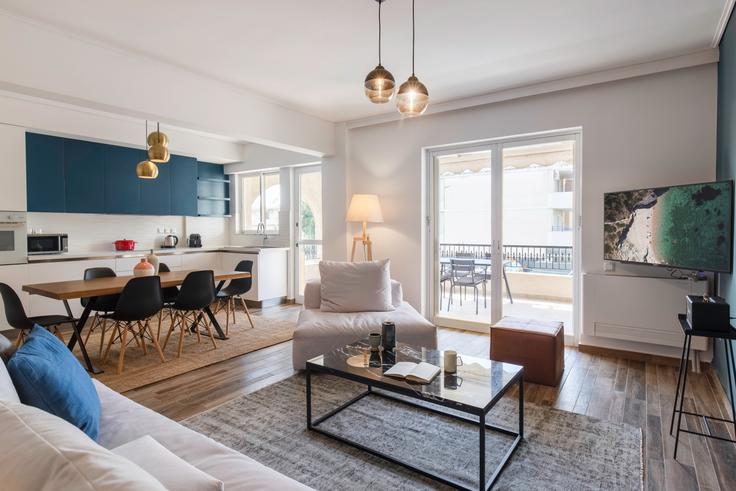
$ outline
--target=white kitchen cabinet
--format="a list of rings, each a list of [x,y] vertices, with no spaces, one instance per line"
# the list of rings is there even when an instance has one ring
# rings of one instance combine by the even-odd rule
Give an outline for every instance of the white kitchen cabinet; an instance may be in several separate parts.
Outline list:
[[[212,270],[216,271],[221,269],[221,253],[217,252],[204,252],[200,253],[189,253],[181,256],[181,270]]]
[[[2,179],[0,179],[0,210],[15,211],[27,211],[26,188],[26,167],[25,144],[25,128],[4,124],[0,124],[0,169],[2,169]]]
[[[171,271],[178,271],[182,270],[182,255],[170,255],[168,256],[159,256],[159,263],[163,263],[167,265]]]
[[[247,300],[256,301],[265,301],[287,297],[288,292],[287,249],[262,249],[257,253],[238,253],[226,252],[222,253],[223,270],[234,270],[238,263],[243,260],[253,260],[253,284],[251,290],[243,297]]]
[[[21,264],[17,265],[6,265],[0,266],[0,282],[5,283],[12,287],[19,296],[27,313],[29,307],[28,303],[29,295],[21,291],[22,285],[28,283],[28,268],[26,264]],[[4,308],[2,302],[0,302],[0,330],[10,329],[6,319]]]
[[[65,261],[42,263],[31,263],[27,264],[28,272],[28,284],[60,281],[78,280],[83,278],[85,269],[95,267],[107,267],[115,270],[116,265],[114,259],[98,260]],[[30,295],[28,314],[34,316],[66,313],[62,302],[37,295]],[[79,299],[73,299],[68,302],[75,316],[81,315],[82,309]]]
[[[120,257],[115,259],[115,270],[118,275],[133,275],[133,267],[141,261],[142,257]],[[183,255],[158,255],[159,263],[165,263],[171,271],[177,271],[182,270],[182,261]],[[194,267],[190,269],[202,269],[200,268]],[[201,254],[192,254],[198,256]]]
[[[115,264],[114,269],[118,275],[122,276],[129,275],[133,275],[133,267],[141,261],[142,257],[119,257],[114,260]]]

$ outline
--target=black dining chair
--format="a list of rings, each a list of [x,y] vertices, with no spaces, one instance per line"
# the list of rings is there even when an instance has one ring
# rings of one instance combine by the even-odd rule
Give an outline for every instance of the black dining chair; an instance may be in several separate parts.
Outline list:
[[[163,308],[159,314],[157,336],[160,340],[160,333],[163,319],[168,316],[169,322],[173,322],[173,306],[179,294],[179,287],[174,286],[162,288]],[[159,263],[159,273],[167,273],[172,272],[166,263]]]
[[[102,356],[107,328],[107,316],[115,310],[119,295],[105,295],[97,298],[91,309],[94,314],[91,325],[87,332],[85,339],[86,346],[90,336],[96,329],[100,329],[101,333],[99,352],[98,356]],[[93,268],[89,268],[84,271],[83,280],[89,280],[103,278],[116,277],[116,273],[111,268],[105,267],[97,267]],[[85,307],[90,303],[90,298],[80,298],[81,307]]]
[[[190,325],[194,329],[199,343],[201,341],[199,328],[200,322],[208,333],[214,349],[218,348],[207,315],[204,310],[214,302],[216,295],[213,270],[195,271],[187,274],[182,284],[175,302],[172,307],[174,311],[174,319],[169,328],[163,345],[165,349],[171,334],[178,326],[180,330],[180,334],[178,346],[178,357],[182,355],[184,335],[189,331]]]
[[[162,293],[164,305],[170,304],[174,304],[179,294],[179,288],[175,286],[170,287],[166,287],[162,289]],[[159,273],[167,273],[171,272],[170,268],[164,263],[159,263]]]
[[[109,339],[104,358],[105,360],[109,357],[110,350],[115,340],[120,340],[120,351],[117,366],[117,374],[123,373],[125,352],[130,341],[135,340],[139,347],[147,354],[146,339],[150,340],[158,353],[162,363],[166,361],[157,338],[153,334],[150,324],[150,319],[162,310],[163,303],[159,276],[136,277],[128,281],[120,295],[114,310],[108,317],[115,322],[113,328],[117,336],[111,335]],[[132,335],[132,340],[128,339],[129,331]]]
[[[242,296],[251,290],[252,286],[252,277],[235,279],[231,280],[228,285],[221,289],[216,298],[223,307],[219,308],[218,312],[224,307],[226,311],[226,327],[225,334],[228,335],[229,329],[230,318],[232,315],[232,322],[236,323],[236,301],[240,301],[244,311],[252,328],[255,327],[246,303]],[[252,273],[253,264],[253,260],[242,260],[237,265],[234,271]]]
[[[463,293],[468,287],[472,287],[474,292],[474,298],[477,316],[479,309],[479,297],[480,293],[479,286],[483,286],[484,303],[484,307],[487,307],[485,280],[485,276],[476,270],[475,260],[471,259],[451,259],[451,270],[452,274],[451,281],[450,293],[448,301],[448,312],[453,300],[453,294],[455,286],[460,288],[460,305],[462,306]]]
[[[12,287],[4,283],[0,283],[0,295],[2,298],[7,322],[11,327],[20,330],[15,342],[16,349],[22,344],[26,334],[36,325],[39,325],[54,333],[63,342],[63,336],[58,327],[67,323],[73,324],[76,320],[64,315],[45,315],[28,317],[21,301],[19,297]]]

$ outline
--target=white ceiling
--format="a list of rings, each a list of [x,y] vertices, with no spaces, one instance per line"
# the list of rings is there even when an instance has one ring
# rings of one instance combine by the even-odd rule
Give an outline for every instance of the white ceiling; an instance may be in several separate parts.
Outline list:
[[[257,92],[282,103],[332,121],[344,121],[395,111],[393,104],[373,105],[362,95],[362,80],[377,61],[377,3],[373,0],[207,0],[0,0],[0,8],[110,45],[183,67],[191,71]],[[559,78],[689,53],[711,47],[727,0],[418,0],[416,73],[429,89],[431,104]],[[387,0],[383,7],[384,34],[383,63],[401,83],[411,71],[411,0]]]

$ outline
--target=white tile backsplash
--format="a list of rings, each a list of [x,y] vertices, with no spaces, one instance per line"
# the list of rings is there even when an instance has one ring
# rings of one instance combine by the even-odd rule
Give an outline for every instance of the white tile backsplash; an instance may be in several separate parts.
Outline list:
[[[207,246],[229,245],[229,218],[122,215],[58,213],[41,213],[33,212],[28,214],[28,229],[39,229],[46,233],[67,233],[69,237],[69,253],[114,250],[114,241],[122,239],[136,240],[138,249],[160,248],[163,237],[170,233],[179,237],[179,246],[186,246],[188,234],[199,233],[202,237],[203,244]]]
[[[230,245],[230,218],[204,217],[185,217],[185,228],[187,236],[192,233],[199,233],[202,237],[203,246],[209,246]]]

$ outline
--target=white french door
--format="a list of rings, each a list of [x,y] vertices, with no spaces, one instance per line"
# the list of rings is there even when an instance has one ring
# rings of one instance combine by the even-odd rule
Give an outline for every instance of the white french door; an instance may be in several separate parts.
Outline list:
[[[430,150],[427,158],[429,183],[428,195],[430,215],[427,220],[432,251],[429,255],[430,300],[428,304],[435,323],[441,326],[483,331],[496,319],[500,319],[502,310],[499,296],[493,293],[500,289],[501,265],[501,224],[500,207],[496,202],[501,195],[500,148],[499,144],[481,143]],[[478,258],[472,251],[482,245],[482,252]],[[470,266],[471,259],[475,262]]]
[[[566,342],[573,344],[577,341],[579,277],[579,232],[580,132],[567,130],[523,137],[516,137],[428,149],[425,156],[427,217],[424,303],[426,311],[437,325],[486,332],[489,326],[506,316],[562,321],[565,325]]]
[[[322,210],[322,186],[321,165],[294,168],[294,194],[293,205],[295,248],[294,288],[296,303],[304,303],[304,286],[308,280],[319,278],[319,262],[322,258],[322,235],[323,231]]]

